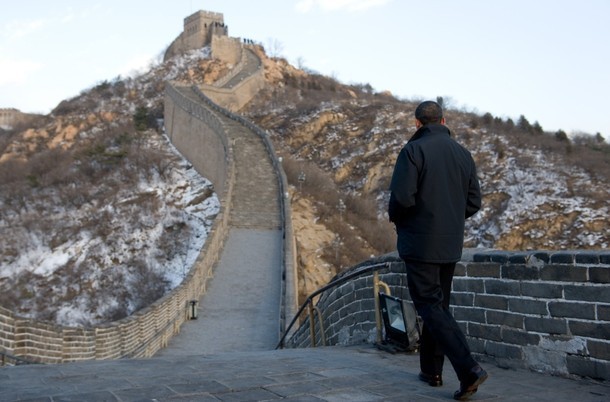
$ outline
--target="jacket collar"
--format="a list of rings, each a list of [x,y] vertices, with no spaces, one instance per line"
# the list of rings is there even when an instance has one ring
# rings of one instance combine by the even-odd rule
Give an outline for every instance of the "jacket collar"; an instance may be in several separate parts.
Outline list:
[[[445,134],[451,136],[450,130],[444,125],[436,123],[431,123],[423,126],[417,130],[414,134],[409,140],[409,142],[417,140],[421,138],[426,135]]]

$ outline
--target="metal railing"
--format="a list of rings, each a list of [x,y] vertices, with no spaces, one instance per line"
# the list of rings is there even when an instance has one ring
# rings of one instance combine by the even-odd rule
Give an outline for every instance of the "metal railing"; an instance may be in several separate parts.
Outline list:
[[[381,335],[381,319],[379,312],[378,287],[383,287],[386,293],[390,295],[390,290],[388,285],[378,280],[377,272],[385,268],[390,268],[391,262],[383,262],[357,268],[357,269],[343,276],[337,278],[323,287],[310,294],[300,307],[287,328],[275,349],[283,348],[285,340],[291,329],[306,308],[308,308],[311,340],[311,345],[316,347],[315,330],[315,322],[314,320],[316,312],[320,323],[322,337],[321,341],[323,346],[326,344],[324,334],[324,330],[322,322],[321,312],[313,303],[314,298],[326,291],[346,283],[352,279],[365,274],[373,272],[375,276],[374,281],[375,308],[377,331],[377,338],[380,339]]]

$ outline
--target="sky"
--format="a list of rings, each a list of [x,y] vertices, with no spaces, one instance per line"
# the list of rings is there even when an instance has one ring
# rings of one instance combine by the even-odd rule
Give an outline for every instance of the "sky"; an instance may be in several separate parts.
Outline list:
[[[411,100],[445,98],[449,106],[481,114],[488,112],[495,116],[517,120],[522,114],[531,123],[537,122],[547,131],[600,133],[610,141],[610,114],[607,107],[610,99],[610,1],[604,0],[272,0],[106,0],[102,1],[54,0],[22,0],[5,4],[0,15],[0,108],[13,107],[25,112],[49,113],[61,100],[71,98],[105,80],[132,75],[150,65],[182,31],[184,18],[200,9],[222,13],[230,36],[252,39],[264,45],[268,53],[284,57],[294,65],[331,76],[346,84],[369,84],[377,91],[389,91],[399,98]]]

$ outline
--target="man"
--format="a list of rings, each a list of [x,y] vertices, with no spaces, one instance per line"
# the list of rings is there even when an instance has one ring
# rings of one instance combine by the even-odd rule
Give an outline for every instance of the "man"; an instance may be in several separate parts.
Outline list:
[[[389,217],[396,227],[398,238],[397,249],[406,266],[409,291],[415,307],[424,322],[420,348],[420,379],[432,386],[441,386],[444,355],[448,357],[460,381],[460,389],[455,392],[454,399],[467,400],[489,376],[473,358],[465,337],[449,310],[450,292],[455,267],[461,256],[463,244],[465,219],[476,213],[481,208],[481,198],[474,160],[469,152],[451,138],[449,129],[445,125],[442,108],[436,102],[426,101],[418,106],[415,112],[415,123],[417,131],[402,149],[396,161],[390,188]]]

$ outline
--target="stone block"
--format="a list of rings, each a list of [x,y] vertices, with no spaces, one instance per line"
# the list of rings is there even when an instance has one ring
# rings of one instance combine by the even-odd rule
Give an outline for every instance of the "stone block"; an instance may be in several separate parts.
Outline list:
[[[468,277],[479,277],[496,278],[500,278],[501,265],[496,263],[471,263],[467,265],[466,270]]]
[[[472,337],[496,341],[502,341],[502,335],[500,326],[494,325],[490,325],[470,322],[467,327],[467,335]]]
[[[581,303],[559,302],[552,302],[554,301],[548,303],[548,308],[551,316],[557,318],[574,318],[591,319],[595,319],[595,305],[590,303]]]
[[[508,263],[512,264],[525,264],[527,263],[528,255],[527,253],[512,253],[514,254],[510,255]]]
[[[587,339],[587,349],[591,357],[603,360],[610,361],[610,340],[599,340]]]
[[[521,329],[525,328],[524,327],[524,319],[523,315],[517,314],[513,314],[506,312],[488,310],[486,313],[487,323]]]
[[[507,343],[524,346],[527,345],[538,345],[540,341],[540,335],[533,333],[528,332],[521,330],[510,328],[504,327],[501,331],[502,340]]]
[[[583,321],[571,320],[567,323],[569,324],[570,333],[573,335],[599,339],[606,340],[610,339],[610,323],[605,323],[594,321]]]
[[[453,290],[457,292],[466,292],[483,293],[485,292],[484,281],[483,279],[458,278],[454,278],[453,283]]]
[[[599,283],[610,284],[610,266],[597,266],[589,268],[589,281],[595,283]]]
[[[467,321],[471,322],[484,323],[486,322],[485,317],[485,310],[483,309],[467,307],[454,307],[453,312],[454,318],[458,321]]]
[[[564,252],[559,252],[551,254],[550,258],[550,262],[552,263],[561,264],[573,264],[575,260],[573,252],[563,251]]]
[[[462,306],[473,306],[474,296],[474,294],[470,293],[453,292],[451,295],[451,305]]]
[[[553,264],[551,265],[547,265],[542,268],[540,274],[540,279],[548,281],[575,282],[586,282],[588,279],[588,272],[586,267],[567,265],[561,265]]]
[[[569,373],[584,377],[587,377],[600,380],[610,380],[610,362],[605,361],[595,360],[589,358],[576,355],[567,355],[567,367]]]
[[[563,286],[561,285],[539,282],[521,282],[521,295],[526,296],[538,298],[553,299],[563,298]]]
[[[508,311],[515,312],[527,314],[540,315],[544,316],[548,314],[547,302],[538,300],[522,298],[508,298]]]
[[[599,253],[600,261],[601,264],[610,265],[610,252],[608,251],[604,251],[606,252],[601,252]]]
[[[601,303],[610,303],[610,286],[598,285],[581,285],[564,285],[564,295],[566,300],[570,300],[585,301]]]
[[[567,331],[568,329],[567,320],[563,319],[550,318],[540,317],[524,317],[525,330],[527,331],[550,334],[555,334],[564,335],[568,333]]]
[[[600,262],[600,258],[598,253],[594,251],[582,251],[575,254],[575,262],[578,264],[599,264]]]
[[[485,341],[485,353],[494,356],[510,359],[523,360],[524,359],[522,348],[518,346],[492,341]]]
[[[597,319],[601,321],[610,321],[610,305],[598,305],[596,306],[597,310]]]
[[[502,265],[501,273],[502,279],[519,280],[536,280],[540,279],[540,273],[538,268],[534,266],[529,266],[521,264]]]
[[[480,307],[488,309],[503,310],[508,310],[508,299],[504,296],[492,295],[480,294],[476,295],[474,306]]]
[[[520,292],[520,286],[519,282],[513,281],[500,280],[492,279],[486,279],[484,283],[485,287],[485,293],[490,294],[513,295],[518,295]]]

